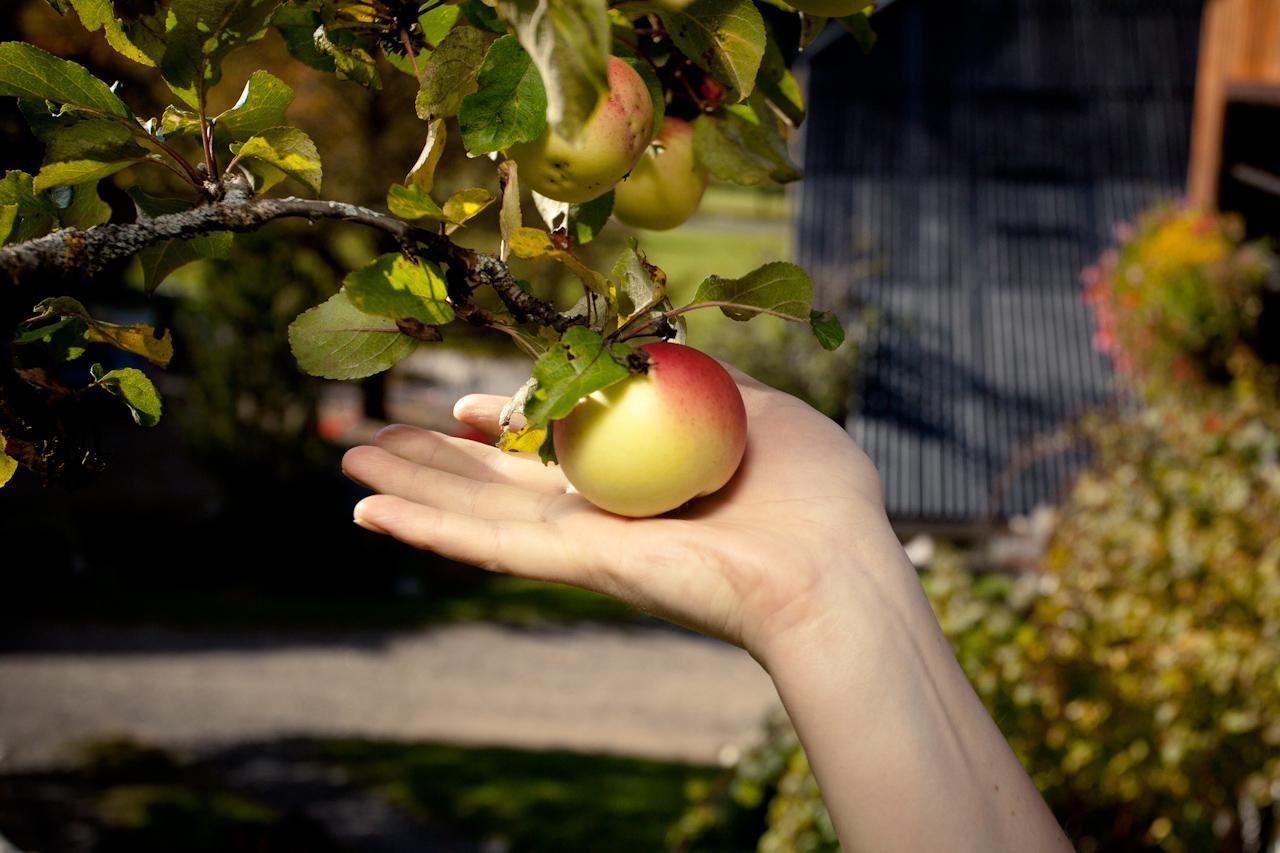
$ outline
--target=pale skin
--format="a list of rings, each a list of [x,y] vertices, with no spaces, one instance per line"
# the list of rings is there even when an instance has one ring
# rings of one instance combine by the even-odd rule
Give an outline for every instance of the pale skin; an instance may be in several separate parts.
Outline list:
[[[842,428],[798,400],[735,372],[748,413],[748,449],[735,479],[721,491],[659,519],[627,519],[604,513],[574,493],[557,469],[483,444],[406,426],[387,427],[371,445],[351,449],[342,462],[348,475],[379,493],[356,504],[355,523],[415,546],[490,570],[585,587],[745,648],[770,674],[802,741],[846,851],[1070,851],[1071,845],[962,673],[885,515],[876,468]],[[493,435],[504,398],[473,394],[457,402],[455,418]]]

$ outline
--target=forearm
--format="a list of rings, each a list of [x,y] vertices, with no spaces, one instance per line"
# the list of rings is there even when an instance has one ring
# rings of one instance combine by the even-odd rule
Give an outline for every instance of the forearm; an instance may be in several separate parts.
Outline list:
[[[909,563],[888,530],[864,545],[827,591],[813,618],[791,627],[757,654],[771,674],[803,744],[846,851],[915,850],[1070,850],[1065,836],[960,669]]]

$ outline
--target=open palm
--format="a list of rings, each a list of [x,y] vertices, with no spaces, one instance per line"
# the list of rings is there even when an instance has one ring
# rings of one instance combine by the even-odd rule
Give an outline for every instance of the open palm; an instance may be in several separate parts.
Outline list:
[[[360,501],[355,510],[356,523],[421,548],[481,567],[534,579],[562,582],[609,594],[644,610],[752,649],[762,634],[782,629],[820,598],[835,558],[863,533],[887,531],[876,472],[866,456],[840,427],[802,402],[734,371],[748,414],[748,448],[738,472],[725,488],[667,515],[650,519],[623,518],[600,510],[575,493],[557,467],[478,443],[406,426],[391,426],[378,433],[374,445],[350,449],[342,463],[348,475],[380,493]],[[503,398],[475,395],[461,399],[454,411],[459,421],[494,434]]]

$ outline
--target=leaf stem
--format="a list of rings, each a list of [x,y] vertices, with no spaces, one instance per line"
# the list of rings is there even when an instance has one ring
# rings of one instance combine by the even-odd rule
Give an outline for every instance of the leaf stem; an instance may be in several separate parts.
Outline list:
[[[202,73],[198,91],[198,113],[208,182],[216,182],[219,176],[213,144],[213,135],[212,126],[207,119],[207,97],[206,84]]]
[[[714,307],[753,312],[770,316],[793,322],[803,322],[802,318],[758,306],[749,305],[727,301],[714,300],[687,304],[682,307],[659,313],[656,317],[651,317],[631,333],[617,339],[624,342],[633,338],[645,336],[647,330],[651,330],[663,319],[670,319],[695,310]],[[624,327],[620,327],[618,332],[622,331]]]
[[[403,26],[400,30],[400,35],[401,41],[411,62],[416,79],[421,83],[422,76],[412,44],[407,31]]]

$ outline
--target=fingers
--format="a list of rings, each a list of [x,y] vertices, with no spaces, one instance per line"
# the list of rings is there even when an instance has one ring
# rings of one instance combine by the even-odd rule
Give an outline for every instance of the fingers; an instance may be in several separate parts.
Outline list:
[[[505,484],[548,494],[565,493],[567,483],[560,470],[525,456],[499,451],[494,447],[466,439],[456,439],[434,432],[404,425],[392,425],[381,430],[374,439],[377,446],[405,460],[472,480]]]
[[[560,535],[551,524],[527,521],[486,519],[423,505],[392,495],[376,495],[365,499],[356,505],[354,515],[356,523],[373,531],[387,534],[407,544],[492,571],[498,571],[535,579],[579,583],[577,560],[568,537]]]
[[[458,421],[483,432],[496,440],[500,433],[499,419],[502,409],[508,402],[509,398],[496,395],[470,394],[459,399],[455,405],[453,415]],[[513,418],[512,428],[517,429],[524,424],[523,417],[518,415]]]
[[[350,476],[374,490],[439,509],[490,519],[544,520],[548,509],[554,500],[566,496],[534,491],[503,483],[472,479],[414,463],[378,447],[362,446],[348,451],[343,460],[343,468]]]

